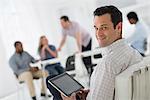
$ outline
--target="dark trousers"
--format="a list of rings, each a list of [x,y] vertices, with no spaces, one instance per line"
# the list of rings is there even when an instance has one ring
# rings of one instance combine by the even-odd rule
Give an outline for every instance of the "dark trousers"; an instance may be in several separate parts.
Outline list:
[[[53,77],[55,77],[55,75],[53,76],[48,76],[46,80],[47,87],[53,96],[53,100],[62,100],[62,98],[60,92],[53,87],[53,86],[47,81]]]
[[[46,80],[46,83],[47,87],[53,96],[53,100],[62,100],[60,92],[55,89],[48,81],[49,79],[54,77],[65,72],[64,68],[62,67],[60,66],[62,65],[56,64],[52,65],[48,65],[44,68],[49,72],[49,75]]]
[[[87,56],[89,57],[83,57],[82,59],[84,63],[89,74],[91,74],[93,70],[92,65],[91,56]],[[92,40],[91,38],[87,46],[85,47],[86,46],[82,46],[82,52],[91,50],[92,44]]]
[[[45,68],[48,72],[50,77],[51,76],[55,76],[63,73],[64,71],[65,73],[65,69],[59,64],[49,64],[48,66],[47,64]]]

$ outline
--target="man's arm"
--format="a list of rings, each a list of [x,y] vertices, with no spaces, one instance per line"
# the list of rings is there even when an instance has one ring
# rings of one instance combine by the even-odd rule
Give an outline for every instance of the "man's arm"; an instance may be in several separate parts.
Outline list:
[[[78,100],[76,98],[76,94],[74,93],[69,97],[65,97],[65,96],[61,94],[62,99],[65,100]]]
[[[94,73],[94,77],[91,78],[95,78],[90,80],[92,80],[90,84],[91,87],[89,88],[91,89],[90,93],[88,97],[88,100],[113,100],[114,93],[115,83],[115,75],[114,73],[116,72],[113,66],[116,66],[114,67],[118,68],[118,64],[115,62],[111,61],[110,57],[109,59],[103,59],[100,63],[100,65],[99,63],[96,69],[95,68],[96,72]]]
[[[78,51],[81,52],[82,50],[82,45],[81,34],[82,33],[79,32],[75,33],[76,43],[77,41]]]
[[[31,62],[34,63],[38,61],[39,60],[35,60],[35,58],[31,56],[28,52],[24,52],[31,58]]]
[[[47,45],[47,48],[46,48],[49,53],[54,57],[56,58],[57,56],[57,52],[54,46],[51,50]]]
[[[68,35],[64,35],[60,43],[60,45],[58,49],[57,50],[57,51],[61,51],[61,49],[63,46],[66,40],[67,36]]]
[[[26,70],[30,70],[28,69],[21,69],[17,68],[20,67],[16,64],[15,60],[10,59],[9,62],[9,64],[11,68],[16,75],[18,75]]]

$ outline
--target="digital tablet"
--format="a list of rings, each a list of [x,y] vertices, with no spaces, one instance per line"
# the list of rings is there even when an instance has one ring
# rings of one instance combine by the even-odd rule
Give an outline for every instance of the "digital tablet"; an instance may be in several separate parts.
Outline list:
[[[80,90],[84,88],[80,83],[76,81],[73,77],[66,73],[62,73],[64,74],[61,74],[48,80],[49,83],[61,93],[65,96],[69,96],[67,97],[71,96],[71,94]]]

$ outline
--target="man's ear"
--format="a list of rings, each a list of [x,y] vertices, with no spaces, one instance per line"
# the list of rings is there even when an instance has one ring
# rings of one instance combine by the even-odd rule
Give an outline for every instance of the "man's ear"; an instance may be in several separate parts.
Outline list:
[[[116,29],[117,33],[121,33],[122,31],[122,22],[120,22],[116,25]]]

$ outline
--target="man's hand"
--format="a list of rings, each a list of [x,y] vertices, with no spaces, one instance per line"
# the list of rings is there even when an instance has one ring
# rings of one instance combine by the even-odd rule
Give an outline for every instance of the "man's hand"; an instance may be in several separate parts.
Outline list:
[[[64,100],[79,100],[77,99],[82,100],[86,100],[87,96],[89,92],[89,90],[80,90],[79,92],[75,93],[73,93],[70,97],[66,97],[63,95],[61,95],[63,99]]]
[[[37,67],[31,67],[30,70],[32,72],[36,72],[40,69]]]
[[[76,51],[75,54],[81,53],[81,51]]]
[[[89,90],[80,90],[80,91],[75,94],[81,99],[79,100],[86,100],[87,96],[89,92]]]
[[[65,97],[65,96],[61,94],[62,99],[65,100],[76,100],[76,94],[74,93],[69,97]]]
[[[61,51],[61,48],[59,48],[58,47],[57,52]]]

